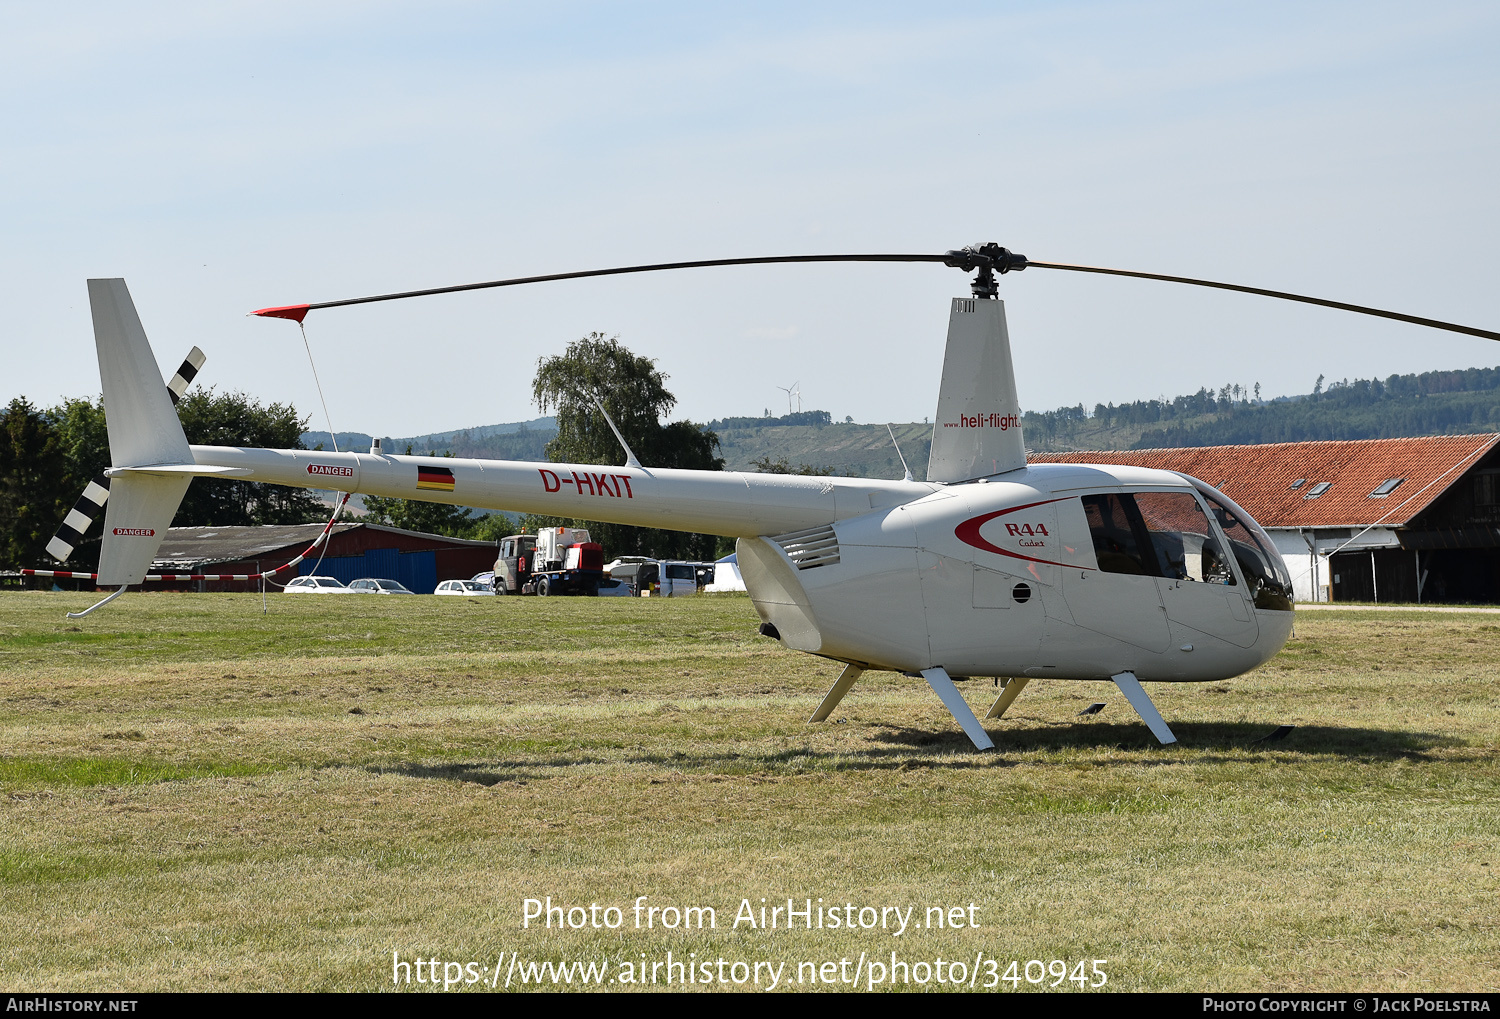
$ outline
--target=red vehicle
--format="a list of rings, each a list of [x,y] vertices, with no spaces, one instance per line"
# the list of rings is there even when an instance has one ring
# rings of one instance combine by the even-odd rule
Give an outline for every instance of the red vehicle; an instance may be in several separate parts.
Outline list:
[[[499,539],[499,554],[494,567],[493,588],[496,594],[578,595],[597,596],[600,581],[604,578],[602,546],[591,541],[588,530],[562,527],[543,528],[538,535],[514,535]]]

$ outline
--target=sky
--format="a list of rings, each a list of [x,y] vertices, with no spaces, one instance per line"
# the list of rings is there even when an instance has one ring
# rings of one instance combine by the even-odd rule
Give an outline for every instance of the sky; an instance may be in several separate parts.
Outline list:
[[[397,436],[531,418],[534,365],[592,331],[613,335],[667,372],[681,418],[785,412],[784,388],[800,382],[804,407],[869,422],[923,420],[935,409],[950,296],[968,295],[963,274],[934,264],[740,267],[568,282],[312,312],[305,327],[329,408],[326,418],[296,325],[246,317],[253,308],[616,265],[754,255],[847,252],[935,252],[991,240],[1034,258],[1212,278],[1500,329],[1500,6],[1483,3],[986,3],[934,8],[895,4],[277,3],[0,4],[8,55],[0,67],[0,400],[22,395],[39,405],[99,392],[84,279],[124,276],[166,375],[194,343],[209,355],[199,383],[296,406],[316,426]],[[1309,392],[1319,374],[1334,379],[1500,364],[1494,342],[1309,307],[1165,284],[1031,269],[1002,279],[1022,405],[1029,409],[1145,399],[1237,383],[1269,395]]]

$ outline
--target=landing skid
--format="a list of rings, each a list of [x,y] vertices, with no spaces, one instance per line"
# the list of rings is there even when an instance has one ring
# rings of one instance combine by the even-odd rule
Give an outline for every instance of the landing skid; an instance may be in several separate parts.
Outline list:
[[[992,749],[994,744],[944,669],[939,667],[922,671],[921,675],[939,697],[976,748],[982,750]],[[847,664],[810,718],[809,723],[825,721],[862,674],[863,670],[852,664]],[[989,717],[998,717],[1026,684],[1026,678],[1011,680],[995,707],[991,708]]]

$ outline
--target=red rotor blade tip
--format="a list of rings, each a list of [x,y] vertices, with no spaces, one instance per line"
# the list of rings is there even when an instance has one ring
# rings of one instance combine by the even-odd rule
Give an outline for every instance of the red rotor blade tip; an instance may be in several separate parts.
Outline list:
[[[263,308],[252,312],[252,315],[262,317],[272,317],[286,319],[301,323],[310,309],[310,305],[306,304]]]

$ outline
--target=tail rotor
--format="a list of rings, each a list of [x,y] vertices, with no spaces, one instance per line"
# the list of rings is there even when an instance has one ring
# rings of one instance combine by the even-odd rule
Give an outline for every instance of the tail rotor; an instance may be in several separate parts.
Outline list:
[[[45,547],[46,552],[60,563],[65,563],[83,541],[87,532],[106,505],[110,493],[111,481],[107,474],[100,474],[91,480],[52,538]],[[198,373],[206,362],[206,354],[194,345],[166,387],[169,399],[174,406],[179,402]]]

